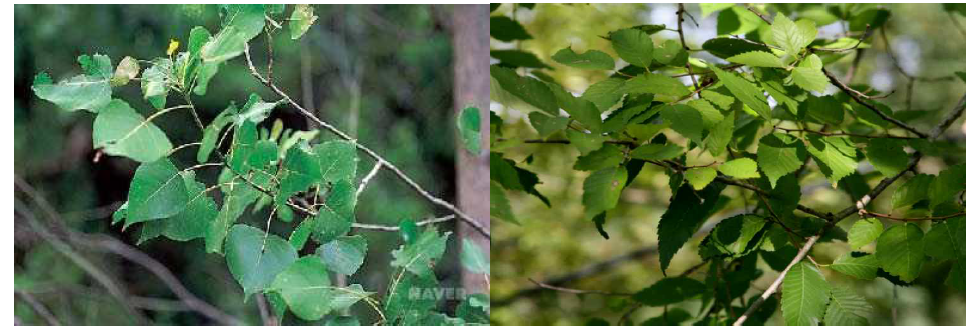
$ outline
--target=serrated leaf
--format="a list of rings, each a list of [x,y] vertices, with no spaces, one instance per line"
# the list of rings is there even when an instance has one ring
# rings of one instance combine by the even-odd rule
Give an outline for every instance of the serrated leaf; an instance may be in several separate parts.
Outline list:
[[[500,153],[490,153],[490,171],[491,169],[490,179],[494,182],[498,183],[505,189],[522,191],[536,196],[545,204],[549,207],[549,200],[534,188],[540,183],[537,175],[527,170],[515,166],[515,162],[504,158]]]
[[[725,151],[728,144],[732,138],[735,125],[735,113],[730,113],[720,122],[713,127],[704,142],[709,151],[714,157],[718,157]]]
[[[625,93],[626,80],[612,77],[590,85],[581,97],[586,100],[593,102],[601,112],[606,111],[619,102]]]
[[[809,145],[807,145],[807,150],[814,158],[822,172],[831,182],[837,182],[843,178],[855,172],[857,166],[855,145],[846,137],[833,136],[825,137],[814,135],[808,136]]]
[[[632,158],[650,161],[657,161],[675,158],[683,154],[685,151],[683,147],[673,144],[655,144],[653,143],[640,146],[631,151],[631,156]]]
[[[541,68],[552,69],[552,67],[541,61],[534,53],[518,50],[490,50],[490,57],[500,60],[500,65],[511,68]]]
[[[230,179],[221,177],[218,181],[225,193],[223,204],[216,217],[209,225],[205,238],[205,245],[207,253],[216,253],[223,254],[223,244],[232,226],[244,212],[248,205],[254,202],[261,193],[254,188],[246,181],[240,178]],[[255,176],[252,182],[263,187],[270,181],[270,177],[266,176]],[[230,173],[228,170],[224,173]]]
[[[923,231],[915,223],[905,223],[892,226],[883,232],[877,240],[876,257],[882,269],[906,282],[911,282],[916,279],[921,271],[924,255]]]
[[[101,148],[106,154],[127,157],[142,163],[153,162],[169,154],[173,147],[164,132],[155,125],[139,114],[124,101],[119,99],[114,99],[100,111],[94,122],[92,136],[94,148]]]
[[[583,202],[585,209],[585,218],[589,220],[601,213],[608,210],[615,208],[618,202],[621,192],[624,188],[627,177],[627,170],[623,167],[612,167],[596,171],[586,178],[583,185]]]
[[[416,275],[423,275],[432,273],[432,262],[436,263],[441,257],[445,250],[447,240],[451,233],[447,232],[442,236],[435,228],[430,228],[422,233],[421,233],[415,241],[404,245],[392,252],[393,258],[391,265],[395,267],[401,267]]]
[[[566,129],[570,119],[567,117],[552,117],[539,112],[533,112],[528,115],[531,124],[538,133],[541,138],[545,138],[558,131]]]
[[[600,132],[602,122],[601,117],[601,113],[593,103],[585,99],[576,97],[557,85],[551,85],[551,90],[558,105],[569,114],[571,118],[581,123],[593,132]]]
[[[298,255],[294,248],[285,240],[273,234],[269,234],[259,229],[245,225],[239,224],[232,227],[227,236],[226,258],[228,267],[233,277],[242,287],[246,296],[264,290],[274,281],[276,276],[287,268],[298,259]]]
[[[717,91],[713,89],[707,89],[700,92],[702,98],[708,101],[721,109],[725,110],[729,110],[731,106],[735,103],[735,97]]]
[[[559,116],[559,107],[551,90],[546,84],[534,78],[519,76],[514,70],[496,65],[490,66],[490,74],[493,79],[497,81],[501,88],[505,91],[531,106],[555,116]]]
[[[704,284],[696,280],[686,277],[675,277],[671,278],[665,278],[646,288],[634,294],[632,299],[647,306],[654,307],[677,303],[691,299],[703,293],[706,289]]]
[[[757,163],[751,159],[747,158],[739,158],[737,159],[725,162],[718,167],[719,171],[728,176],[739,179],[757,178],[761,177],[757,171]]]
[[[269,290],[279,293],[290,309],[297,317],[307,320],[318,320],[330,312],[345,309],[372,294],[363,290],[362,285],[356,284],[346,287],[332,286],[326,265],[320,260],[312,255],[298,259],[276,276]]]
[[[517,224],[519,224],[513,213],[507,197],[505,195],[505,191],[498,183],[493,181],[490,187],[490,209],[491,218]]]
[[[718,78],[731,93],[739,100],[756,112],[763,118],[767,120],[772,119],[771,111],[766,98],[757,86],[741,77],[735,73],[727,72],[720,68],[711,65],[712,72],[716,73]]]
[[[826,310],[824,318],[824,325],[829,326],[864,326],[868,325],[867,316],[872,312],[872,306],[862,297],[849,288],[842,288],[836,287],[831,289],[830,294],[831,300]]]
[[[610,38],[612,46],[620,58],[633,65],[644,68],[649,67],[654,59],[654,53],[655,49],[653,41],[648,35],[637,29],[622,29],[611,33]]]
[[[856,250],[875,241],[881,234],[884,230],[882,223],[876,218],[869,218],[856,221],[848,231],[848,240],[849,244],[853,250]]]
[[[669,39],[665,41],[658,47],[654,50],[654,57],[655,61],[663,65],[668,65],[678,67],[684,67],[687,62],[688,64],[688,53],[678,41]]]
[[[869,254],[856,257],[849,252],[837,258],[830,267],[831,269],[846,275],[860,279],[871,280],[876,278],[879,267],[879,265],[875,255]]]
[[[937,206],[947,201],[951,201],[958,193],[966,188],[965,184],[966,176],[966,169],[964,163],[960,163],[942,171],[929,185],[929,192],[930,206]]]
[[[829,302],[830,292],[829,285],[823,276],[814,265],[807,261],[801,261],[793,266],[787,273],[783,283],[781,306],[785,324],[789,326],[815,326],[819,324]]]
[[[886,138],[874,138],[869,140],[868,146],[866,149],[866,155],[870,163],[886,177],[893,177],[897,175],[906,168],[909,162],[909,156],[902,148],[906,145],[902,140]]]
[[[733,63],[738,63],[748,65],[754,67],[763,67],[782,68],[783,64],[779,58],[771,53],[760,51],[749,51],[727,58],[726,60]]]
[[[674,195],[667,209],[660,219],[658,227],[659,253],[660,264],[663,272],[666,270],[673,256],[692,236],[701,226],[710,214],[719,197],[724,185],[713,183],[697,194],[690,185],[682,185]]]
[[[934,222],[929,232],[925,235],[924,240],[925,254],[939,260],[957,259],[959,261],[965,260],[966,247],[965,238],[966,234],[965,225],[965,217],[956,217],[940,222]]]
[[[292,14],[289,20],[289,27],[291,38],[293,40],[301,38],[315,21],[319,18],[314,14],[314,10],[312,6],[307,4],[297,4],[293,10]]]
[[[750,214],[743,214],[722,220],[710,233],[706,239],[700,244],[700,249],[699,254],[704,258],[710,258],[718,256],[738,258],[752,252],[760,246],[761,241],[758,236],[761,236],[767,223],[764,219],[758,216]]]
[[[625,92],[634,94],[647,93],[659,95],[678,96],[684,96],[690,93],[689,88],[677,79],[665,75],[652,73],[644,73],[628,80],[625,85]]]
[[[902,208],[901,207],[914,205],[918,202],[929,198],[931,181],[932,183],[937,177],[929,174],[917,174],[898,187],[892,196],[892,209]]]
[[[124,227],[141,222],[175,216],[185,209],[189,199],[185,183],[179,171],[169,159],[164,158],[157,161],[143,164],[138,167],[130,185],[127,201],[126,217]]]
[[[714,180],[717,175],[717,173],[715,169],[707,167],[700,167],[696,168],[692,168],[685,172],[685,176],[689,183],[696,190],[701,190]]]
[[[774,45],[780,47],[788,56],[794,56],[813,41],[816,36],[816,28],[815,31],[815,36],[811,36],[807,27],[800,27],[781,13],[777,13],[771,25],[771,40]]]
[[[339,237],[320,246],[316,251],[316,253],[329,270],[344,275],[351,275],[355,273],[363,263],[367,250],[367,241],[361,235]]]
[[[675,131],[698,144],[702,143],[702,133],[705,128],[701,113],[696,109],[684,104],[677,104],[675,105],[667,105],[662,108],[659,113],[666,121],[670,122],[669,128]]]
[[[111,88],[107,79],[92,77],[85,75],[78,75],[54,85],[48,73],[43,72],[36,75],[33,82],[32,89],[39,98],[49,101],[66,111],[87,110],[95,113],[111,101]]]
[[[570,47],[562,49],[552,56],[552,59],[557,62],[574,68],[594,70],[613,70],[615,66],[613,57],[603,52],[596,50],[589,50],[580,54],[575,53]]]
[[[461,262],[464,268],[472,273],[481,274],[490,274],[490,264],[483,250],[476,244],[467,238],[466,237],[463,241],[461,257]]]
[[[525,40],[532,39],[532,37],[523,27],[523,26],[516,21],[508,17],[502,16],[491,16],[490,21],[490,35],[491,37],[500,41],[507,42],[518,40]]]
[[[318,210],[318,214],[314,220],[312,232],[314,240],[323,244],[348,233],[354,221],[355,217],[354,211],[356,203],[356,187],[349,181],[342,180],[334,183],[325,204]]]
[[[728,38],[722,37],[708,40],[702,44],[702,48],[715,56],[724,59],[747,52],[755,51],[770,52],[769,48],[765,46],[750,42],[746,40],[735,38]]]
[[[844,106],[834,97],[829,95],[821,96],[815,96],[811,95],[800,105],[807,118],[825,124],[840,125],[844,120]]]
[[[822,73],[820,69],[815,69],[802,67],[798,67],[791,71],[791,78],[796,85],[808,91],[822,93],[827,86],[828,82],[828,78]]]
[[[585,155],[599,149],[603,146],[604,142],[608,140],[608,138],[596,133],[586,133],[575,130],[567,130],[566,135],[571,144],[580,151],[581,155]]]
[[[591,171],[620,165],[624,159],[624,155],[620,148],[612,144],[605,144],[599,149],[588,154],[579,156],[573,167],[574,170],[585,171]]]

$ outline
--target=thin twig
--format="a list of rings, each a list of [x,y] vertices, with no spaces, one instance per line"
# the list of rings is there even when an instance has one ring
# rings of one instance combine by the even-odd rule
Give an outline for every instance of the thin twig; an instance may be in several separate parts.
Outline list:
[[[873,111],[874,112],[883,119],[901,128],[913,133],[922,138],[926,138],[927,135],[899,120],[894,118],[883,112],[873,105],[863,100],[864,95],[857,91],[856,91],[839,81],[837,77],[830,73],[826,68],[822,67],[822,72],[828,77],[832,84],[841,89],[858,103]]]
[[[680,3],[678,5],[678,10],[676,13],[678,21],[678,32],[681,43],[683,48],[688,52],[689,48],[686,43],[684,36],[683,28],[684,16],[685,11],[684,4]],[[699,86],[690,64],[686,61],[685,66],[690,77],[692,81],[694,87],[701,99],[701,95],[699,91]]]
[[[847,136],[867,138],[879,138],[902,139],[917,139],[919,138],[911,137],[897,136],[888,134],[884,135],[875,136],[871,135],[867,135],[845,132],[844,131],[838,132],[823,132],[814,130],[806,129],[791,129],[779,127],[775,126],[774,128],[788,132],[803,132],[815,134],[822,136]]]
[[[356,192],[357,198],[364,191],[367,185],[377,174],[382,166],[382,163],[377,162],[370,172],[362,179],[360,184]]]
[[[932,220],[936,221],[948,219],[966,215],[965,214],[965,211],[960,212],[949,215],[942,216],[920,217],[912,217],[908,218],[898,217],[887,214],[877,213],[866,210],[860,210],[859,214],[869,215],[871,216],[885,218],[887,219],[905,222],[923,221]]]
[[[545,283],[539,282],[529,277],[529,281],[535,284],[541,288],[553,290],[561,292],[569,293],[574,294],[595,294],[613,296],[629,296],[633,294],[629,293],[611,292],[593,290],[586,290],[576,289],[551,285]]]
[[[54,326],[59,326],[63,324],[52,314],[50,310],[39,301],[35,297],[29,293],[23,291],[15,290],[15,293],[18,295],[34,309],[48,324]]]
[[[790,263],[778,276],[775,280],[751,306],[734,322],[733,326],[742,326],[751,314],[757,310],[762,303],[778,290],[785,277],[787,272],[796,264],[805,257],[818,239],[818,234],[809,238],[805,244],[794,257]]]

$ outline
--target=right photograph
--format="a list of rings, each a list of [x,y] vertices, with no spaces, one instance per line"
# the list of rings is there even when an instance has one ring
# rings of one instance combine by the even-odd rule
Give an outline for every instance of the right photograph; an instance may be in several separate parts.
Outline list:
[[[676,4],[494,4],[490,5],[491,177],[491,325],[769,325],[965,325],[966,119],[966,69],[965,4]]]

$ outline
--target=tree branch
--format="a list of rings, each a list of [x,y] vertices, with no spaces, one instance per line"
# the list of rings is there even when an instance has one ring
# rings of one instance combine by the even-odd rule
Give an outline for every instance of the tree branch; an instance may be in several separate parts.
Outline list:
[[[742,326],[749,316],[758,309],[760,305],[774,293],[775,293],[783,281],[788,271],[796,264],[806,256],[820,236],[816,235],[809,238],[805,244],[794,257],[790,263],[778,276],[775,280],[753,304],[734,322],[733,326]]]
[[[829,79],[831,83],[843,91],[858,103],[873,111],[883,119],[894,124],[899,127],[913,133],[922,138],[926,138],[928,136],[903,122],[884,113],[874,106],[863,100],[865,96],[859,92],[852,89],[843,83],[836,77],[828,71],[826,67],[822,67],[822,71]]]
[[[253,76],[281,97],[304,116],[343,139],[352,142],[356,148],[362,151],[390,170],[419,194],[434,204],[441,206],[453,212],[463,221],[475,229],[483,236],[490,238],[490,233],[484,226],[462,211],[454,205],[443,200],[431,194],[423,188],[400,169],[372,150],[366,147],[344,132],[317,117],[311,112],[297,103],[270,80],[263,77],[256,69],[251,59],[249,48],[245,43],[245,57],[252,76]]]

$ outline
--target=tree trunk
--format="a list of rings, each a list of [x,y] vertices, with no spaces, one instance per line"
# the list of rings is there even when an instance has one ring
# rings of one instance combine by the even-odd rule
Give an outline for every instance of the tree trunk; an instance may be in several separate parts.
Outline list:
[[[489,18],[488,5],[454,5],[452,13],[454,64],[454,105],[456,117],[466,106],[472,105],[480,109],[481,119],[482,155],[473,155],[458,143],[456,156],[457,195],[460,209],[490,229],[489,182],[490,169],[488,164],[489,134],[489,44]],[[488,293],[487,275],[474,274],[462,269],[462,282],[466,293]],[[458,238],[466,238],[477,244],[487,255],[490,251],[490,240],[482,236],[464,222],[457,222]]]

